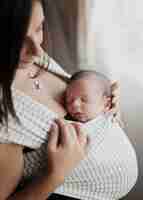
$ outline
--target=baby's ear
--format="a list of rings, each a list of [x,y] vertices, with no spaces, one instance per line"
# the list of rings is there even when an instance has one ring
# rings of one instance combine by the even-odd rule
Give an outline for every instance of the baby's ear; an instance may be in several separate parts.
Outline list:
[[[111,97],[107,96],[104,96],[104,111],[106,112],[110,110],[112,105],[112,101]]]
[[[61,95],[60,102],[62,105],[66,106],[66,91],[63,91]]]

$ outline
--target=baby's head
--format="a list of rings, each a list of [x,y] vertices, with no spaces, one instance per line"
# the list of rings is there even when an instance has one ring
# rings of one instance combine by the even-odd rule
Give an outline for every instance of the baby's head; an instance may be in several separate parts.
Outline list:
[[[107,112],[111,107],[111,87],[110,80],[100,73],[95,71],[87,70],[89,71],[80,71],[74,74],[71,78],[67,87],[65,97],[66,108],[68,112],[71,116],[74,119],[81,122],[85,122],[90,120],[96,118],[99,114]]]

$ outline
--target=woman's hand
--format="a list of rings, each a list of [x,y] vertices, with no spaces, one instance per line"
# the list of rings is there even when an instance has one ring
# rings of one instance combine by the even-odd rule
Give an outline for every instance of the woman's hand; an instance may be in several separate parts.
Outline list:
[[[111,85],[112,95],[111,110],[110,111],[113,115],[117,115],[118,113],[119,111],[120,113],[120,92],[119,83],[117,82],[113,82]]]
[[[111,84],[112,94],[112,100],[110,113],[114,116],[113,121],[118,122],[122,128],[123,126],[124,128],[124,125],[121,119],[120,104],[120,89],[119,84],[118,82],[114,82]]]
[[[62,183],[64,180],[65,176],[69,175],[71,172],[84,157],[85,157],[87,144],[87,138],[79,124],[73,125],[68,123],[64,120],[57,120],[55,124],[52,127],[52,129],[50,133],[48,145],[47,149],[48,153],[48,175],[51,174],[54,176],[55,181],[57,181],[57,184]]]

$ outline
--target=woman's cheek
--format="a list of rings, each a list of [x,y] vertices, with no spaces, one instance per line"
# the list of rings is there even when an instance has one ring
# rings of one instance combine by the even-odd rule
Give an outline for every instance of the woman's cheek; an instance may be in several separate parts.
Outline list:
[[[24,61],[27,57],[27,53],[25,52],[27,52],[26,47],[23,47],[21,51],[20,57],[20,61]]]
[[[37,37],[38,37],[38,43],[41,45],[43,42],[43,31],[42,31],[40,32],[39,33]]]

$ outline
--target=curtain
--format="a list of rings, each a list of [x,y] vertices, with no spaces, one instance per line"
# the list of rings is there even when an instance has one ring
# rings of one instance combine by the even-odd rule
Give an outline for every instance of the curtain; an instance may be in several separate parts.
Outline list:
[[[78,1],[76,0],[69,0],[71,1],[63,0],[49,0],[48,7],[48,31],[49,29],[48,50],[49,54],[65,68],[70,73],[76,70],[77,68],[77,19],[78,13],[77,15],[78,9],[77,11],[78,5]]]

